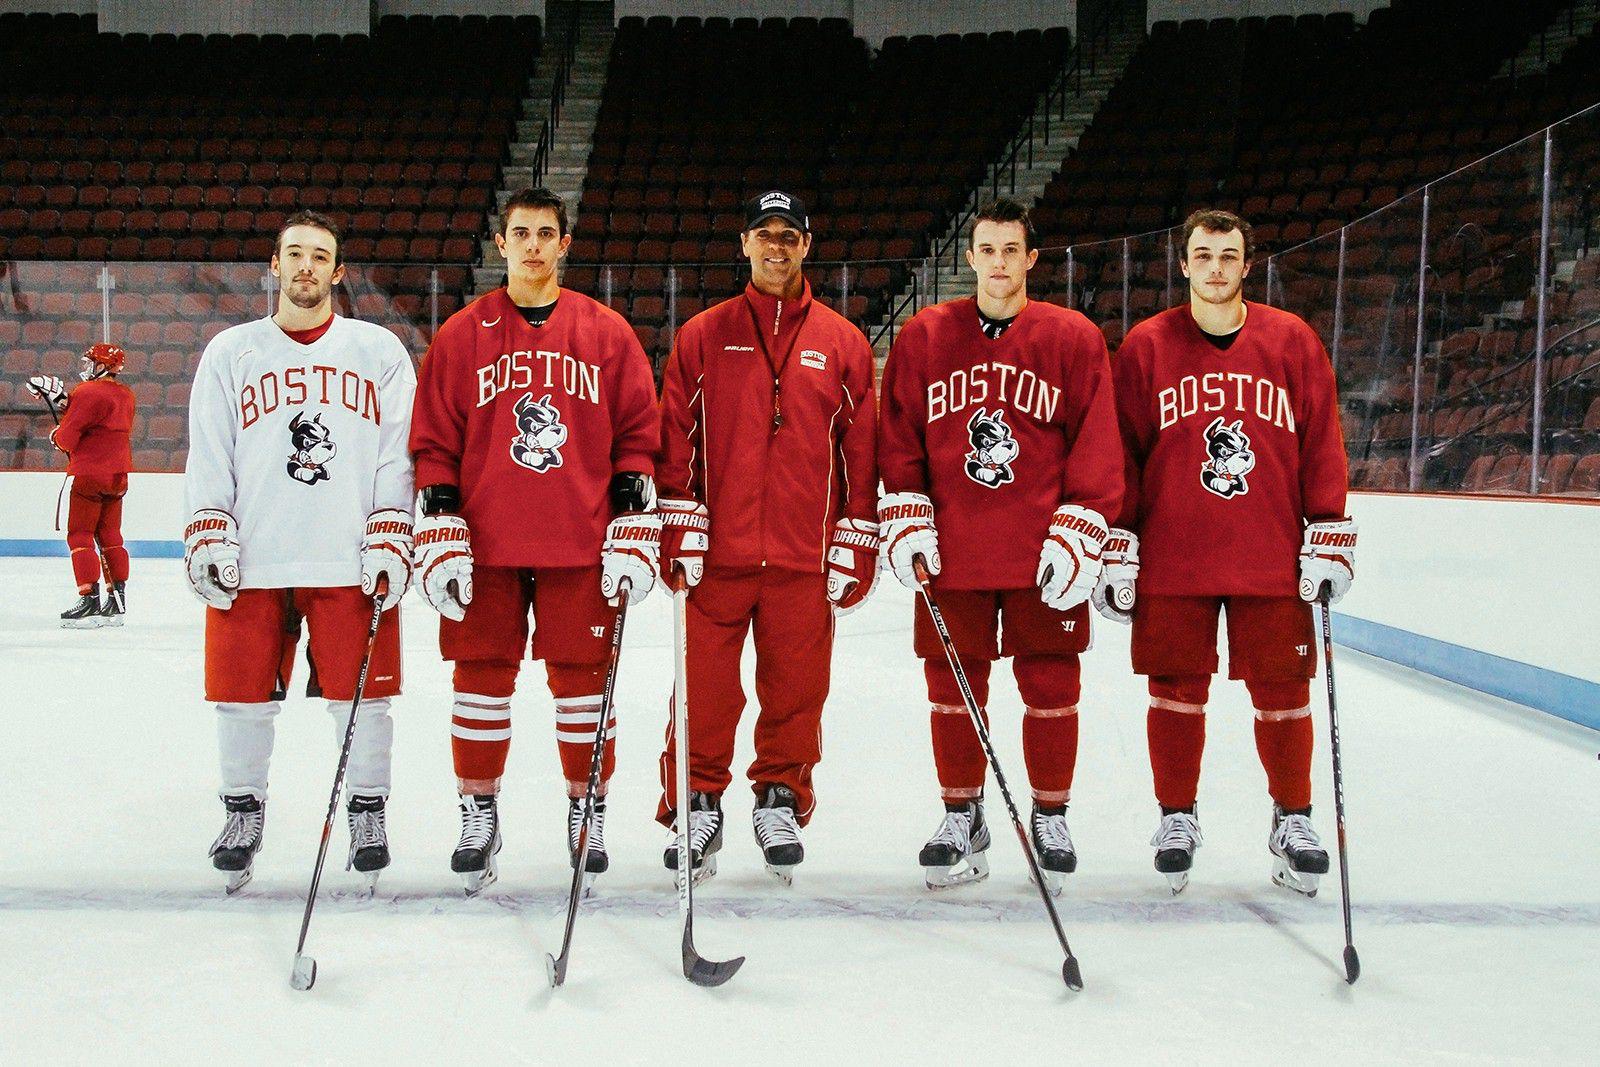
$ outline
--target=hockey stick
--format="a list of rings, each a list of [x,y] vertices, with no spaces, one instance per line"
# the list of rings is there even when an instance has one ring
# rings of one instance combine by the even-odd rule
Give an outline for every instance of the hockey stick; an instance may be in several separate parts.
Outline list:
[[[373,599],[373,610],[368,630],[365,650],[358,674],[349,720],[347,724],[318,850],[317,859],[308,893],[291,976],[291,987],[302,991],[311,989],[317,977],[317,963],[313,957],[305,955],[303,951],[330,840],[332,828],[346,773],[359,707],[364,695],[369,669],[376,645],[385,596],[388,588],[387,576],[380,574]]]
[[[1067,988],[1079,992],[1083,986],[1079,963],[1072,951],[1041,871],[1031,840],[1012,797],[993,747],[981,712],[973,695],[958,654],[931,590],[931,580],[921,554],[913,556],[912,565],[925,604],[931,617],[948,662],[956,679],[968,712],[1009,812],[1016,833],[1065,956],[1061,973]]]
[[[608,669],[604,683],[599,722],[596,729],[584,802],[583,814],[567,907],[565,931],[559,957],[546,954],[547,976],[552,987],[559,987],[564,983],[574,928],[590,846],[590,838],[602,765],[605,742],[613,706],[613,694],[620,656],[628,592],[632,585],[624,578],[619,592],[620,604],[614,624]]]
[[[726,961],[707,960],[699,955],[693,943],[693,876],[690,840],[689,748],[687,726],[687,605],[689,592],[687,587],[674,594],[675,668],[672,727],[674,732],[676,770],[678,887],[680,912],[682,920],[682,963],[685,977],[694,984],[709,987],[721,986],[736,973],[745,961],[743,956]]]
[[[1348,869],[1340,739],[1336,703],[1330,604],[1331,585],[1325,581],[1319,591],[1318,602],[1321,608],[1321,631],[1328,701],[1336,820],[1336,834],[1340,868],[1341,900],[1345,939],[1343,955],[1347,984],[1354,984],[1360,976],[1360,962],[1353,940]]]

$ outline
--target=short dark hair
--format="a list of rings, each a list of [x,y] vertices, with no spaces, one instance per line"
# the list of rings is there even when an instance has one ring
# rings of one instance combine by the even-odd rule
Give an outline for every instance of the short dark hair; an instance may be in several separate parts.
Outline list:
[[[335,252],[334,263],[337,268],[342,262],[342,233],[340,227],[331,217],[311,209],[302,209],[295,212],[285,219],[276,236],[274,243],[274,255],[278,255],[285,234],[290,227],[306,225],[326,230],[335,240]]]
[[[1021,201],[1008,197],[1001,197],[981,207],[974,217],[973,224],[974,234],[978,222],[989,221],[1000,223],[1017,223],[1022,226],[1024,233],[1024,251],[1032,250],[1037,244],[1037,233],[1031,218],[1029,209]],[[972,238],[969,234],[969,247],[972,247]]]
[[[1184,222],[1180,247],[1180,257],[1186,262],[1188,241],[1196,229],[1202,229],[1208,232],[1220,234],[1238,230],[1242,236],[1244,260],[1247,264],[1253,262],[1255,243],[1252,228],[1248,221],[1231,212],[1215,209],[1199,209],[1190,214]]]
[[[564,237],[568,232],[568,216],[563,198],[558,194],[545,187],[523,189],[511,194],[500,214],[499,223],[499,232],[503,235],[507,232],[511,215],[516,208],[550,209],[554,211],[558,222],[559,236]]]

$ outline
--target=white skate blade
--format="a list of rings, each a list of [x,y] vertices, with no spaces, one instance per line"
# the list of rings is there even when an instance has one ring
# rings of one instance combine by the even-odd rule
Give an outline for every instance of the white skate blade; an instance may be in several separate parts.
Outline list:
[[[1275,856],[1272,877],[1273,883],[1313,899],[1317,894],[1320,876],[1316,873],[1294,871],[1285,858]]]
[[[1168,882],[1171,893],[1175,896],[1183,892],[1189,882],[1189,871],[1165,872],[1164,876]]]
[[[365,899],[372,899],[375,894],[381,871],[363,872],[363,882],[359,892],[361,897]]]
[[[776,865],[765,863],[765,869],[786,887],[793,887],[795,865]]]
[[[475,897],[484,889],[496,882],[498,877],[498,865],[494,853],[491,853],[485,869],[481,871],[469,872],[461,872],[465,895],[469,897]]]
[[[225,888],[225,894],[231,896],[235,894],[252,880],[253,874],[253,865],[240,871],[227,872],[228,878]]]
[[[1063,875],[1059,872],[1048,870],[1041,867],[1040,871],[1045,889],[1052,897],[1059,897],[1063,891],[1064,885]],[[1029,876],[1030,883],[1037,884],[1030,869]]]
[[[88,629],[99,628],[106,624],[100,616],[89,616],[81,619],[67,619],[61,621],[61,627],[67,629]]]
[[[121,614],[109,616],[102,616],[101,626],[106,627],[121,627],[124,623],[124,618]]]
[[[585,872],[582,877],[581,881],[580,898],[587,899],[591,897],[593,893],[593,889],[598,872]]]
[[[960,862],[947,868],[933,867],[924,867],[927,889],[938,891],[976,882],[986,879],[989,874],[986,851],[973,853]]]
[[[716,874],[717,870],[716,854],[704,857],[700,866],[693,870],[692,885],[697,887]],[[675,888],[681,888],[681,871],[673,870]]]

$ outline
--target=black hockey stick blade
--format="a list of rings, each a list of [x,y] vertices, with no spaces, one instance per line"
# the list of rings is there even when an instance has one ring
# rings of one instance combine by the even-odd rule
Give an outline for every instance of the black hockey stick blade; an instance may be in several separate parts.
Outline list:
[[[1083,988],[1083,982],[1078,962],[1075,956],[1069,956],[1063,961],[1062,972],[1063,980],[1068,988],[1074,992],[1080,992]]]
[[[303,992],[312,988],[317,976],[317,966],[315,958],[297,952],[291,976],[291,987]]]
[[[1347,983],[1352,985],[1360,978],[1360,961],[1356,948],[1352,945],[1346,945],[1343,954]]]
[[[684,975],[691,983],[704,987],[715,987],[723,985],[737,973],[745,961],[745,956],[725,961],[712,961],[699,956],[693,944],[691,930],[686,927],[683,938],[682,953]]]

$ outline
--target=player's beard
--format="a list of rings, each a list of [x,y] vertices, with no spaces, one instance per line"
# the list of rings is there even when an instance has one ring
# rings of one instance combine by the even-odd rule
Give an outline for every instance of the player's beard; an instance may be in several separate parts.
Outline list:
[[[331,284],[326,285],[320,284],[313,279],[293,280],[284,292],[290,302],[305,310],[315,309],[328,299],[331,292]],[[303,285],[301,281],[310,281],[309,287]]]

